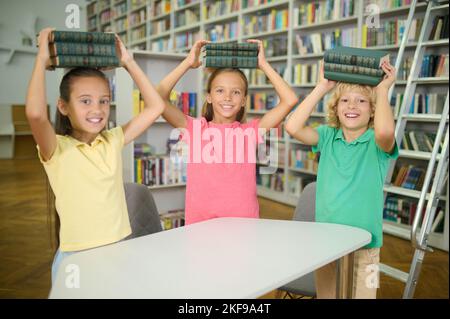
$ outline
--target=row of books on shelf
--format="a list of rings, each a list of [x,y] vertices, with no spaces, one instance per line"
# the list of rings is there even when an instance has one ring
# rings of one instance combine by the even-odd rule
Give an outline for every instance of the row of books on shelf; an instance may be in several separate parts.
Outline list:
[[[170,13],[171,9],[171,0],[157,0],[156,2],[155,0],[152,10],[152,16],[155,17],[166,13]]]
[[[273,108],[277,105],[278,101],[278,99],[277,95],[263,92],[261,93],[251,93],[247,99],[247,110],[254,111],[264,111],[269,110]]]
[[[259,174],[259,172],[257,169],[256,182],[257,180],[257,185],[276,192],[283,192],[284,190],[284,174],[281,172],[277,172],[273,174]]]
[[[175,161],[168,156],[147,156],[149,157],[134,158],[135,176],[135,183],[143,184],[149,186],[159,186],[186,183],[186,165],[182,160]]]
[[[409,225],[410,227],[413,223],[416,214],[417,208],[417,200],[400,198],[392,196],[387,196],[384,206],[383,213],[383,218],[388,221],[394,222],[398,224]],[[431,233],[443,233],[444,230],[445,212],[444,208],[438,207],[436,210],[434,219],[431,228]],[[421,227],[424,215],[424,211],[422,214],[422,220],[419,225]]]
[[[241,0],[242,2],[242,9],[245,9],[250,8],[275,2],[280,0]]]
[[[266,85],[271,83],[263,71],[259,69],[244,69],[242,70],[246,76],[249,85],[253,86],[256,85]],[[273,68],[284,80],[289,82],[287,68],[285,64],[273,64],[272,66]]]
[[[301,26],[319,23],[332,20],[336,20],[356,15],[355,14],[355,0],[323,0],[319,1],[314,1],[307,3],[301,3],[298,7],[294,8],[293,16],[294,22],[294,26]]]
[[[449,54],[448,54],[434,55],[424,55],[423,59],[420,72],[419,77],[449,77]]]
[[[197,30],[196,32],[190,32],[180,33],[176,35],[175,34],[174,47],[176,49],[181,49],[188,48],[192,47],[195,42],[200,39],[200,34]]]
[[[175,27],[180,27],[188,25],[193,24],[199,21],[199,12],[194,10],[188,9],[181,12],[175,16]]]
[[[299,56],[300,55],[311,54],[322,54],[326,50],[332,49],[337,46],[344,46],[357,47],[357,28],[344,28],[342,29],[337,29],[330,31],[319,33],[313,33],[304,35],[296,34],[295,38]]]
[[[206,20],[221,16],[227,15],[232,13],[233,12],[237,12],[240,8],[240,0],[227,0],[223,1],[213,1],[206,3],[203,7],[203,16],[204,16]]]
[[[243,29],[244,35],[249,35],[278,30],[283,30],[288,28],[289,24],[289,14],[288,9],[279,10],[273,9],[269,12],[265,13],[259,13],[255,15],[244,16],[244,22]]]
[[[176,210],[171,210],[167,212],[160,214],[161,225],[163,230],[168,230],[184,226],[185,224],[185,214],[183,209],[178,209]]]
[[[151,35],[159,35],[159,34],[170,30],[170,20],[166,19],[162,19],[164,20],[159,20],[151,22]]]
[[[197,93],[195,92],[178,92],[173,90],[170,95],[170,99],[171,103],[183,112],[184,114],[196,117]],[[144,101],[140,92],[138,89],[133,89],[133,114],[134,116],[138,114],[145,108]]]
[[[144,7],[143,9],[136,11],[130,14],[129,21],[130,27],[140,24],[146,21],[147,14],[146,13],[147,11]]]
[[[318,166],[318,162],[316,154],[309,150],[297,149],[290,149],[289,167],[297,169],[302,169],[313,172],[317,173]]]
[[[315,84],[318,78],[319,62],[315,62],[317,63],[304,64],[300,64],[300,63],[293,66],[293,71],[292,82],[294,85],[311,84]]]
[[[178,92],[174,90],[173,89],[170,95],[170,99],[171,103],[179,109],[185,114],[194,117],[196,117],[197,111],[196,107],[197,103],[197,93],[195,92]]]
[[[434,143],[436,138],[436,134],[435,133],[420,131],[405,131],[402,141],[401,146],[402,149],[409,150],[425,152],[432,152]]]
[[[174,2],[174,6],[176,10],[177,9],[181,8],[190,4],[198,3],[201,1],[199,0],[175,0]]]
[[[264,46],[265,52],[265,56],[268,58],[273,57],[286,56],[288,53],[288,42],[287,37],[283,36],[276,36],[278,37],[274,37],[267,39],[263,39],[262,41]]]
[[[362,47],[367,47],[387,45],[399,45],[405,31],[406,24],[407,20],[393,20],[389,21],[384,21],[380,22],[380,26],[376,28],[371,28],[366,24],[363,25],[362,34]],[[423,19],[414,19],[412,21],[410,30],[408,36],[408,43],[413,43],[418,41],[423,22]]]
[[[415,93],[412,99],[412,101],[407,113],[414,114],[442,114],[445,101],[447,95],[435,93],[427,93],[425,94]],[[393,108],[393,112],[395,116],[398,116],[400,112],[400,108],[403,101],[404,93],[399,93],[392,95],[391,104]]]
[[[423,185],[425,174],[425,168],[417,167],[413,165],[407,165],[403,164],[405,165],[396,166],[394,170],[393,179],[392,185],[398,187],[415,190],[419,190],[420,191]]]
[[[448,14],[446,15],[439,15],[434,17],[433,24],[429,39],[430,40],[448,39],[449,37],[449,16]]]
[[[239,34],[239,26],[238,22],[234,21],[235,22],[231,22],[223,24],[219,24],[213,25],[205,30],[205,35],[207,40],[214,42],[218,42],[232,40],[237,38]]]

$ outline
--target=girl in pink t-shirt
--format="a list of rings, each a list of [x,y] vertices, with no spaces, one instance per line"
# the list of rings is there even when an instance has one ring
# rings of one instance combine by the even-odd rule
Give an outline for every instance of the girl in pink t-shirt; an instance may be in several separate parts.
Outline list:
[[[162,115],[172,126],[183,130],[182,139],[187,143],[189,152],[187,167],[187,175],[185,221],[189,224],[218,217],[242,217],[259,218],[259,212],[256,187],[256,154],[257,146],[261,141],[261,131],[277,127],[296,104],[298,99],[295,93],[266,60],[262,43],[258,40],[247,40],[259,44],[258,68],[262,70],[273,85],[279,97],[279,103],[261,118],[245,122],[245,113],[248,89],[247,78],[241,70],[227,68],[214,70],[208,79],[206,100],[202,110],[202,117],[198,119],[187,116],[170,103],[169,97],[172,90],[181,77],[191,68],[197,68],[203,63],[199,61],[201,48],[209,41],[200,40],[195,43],[186,59],[181,62],[173,71],[162,80],[157,89],[166,102],[166,109]]]

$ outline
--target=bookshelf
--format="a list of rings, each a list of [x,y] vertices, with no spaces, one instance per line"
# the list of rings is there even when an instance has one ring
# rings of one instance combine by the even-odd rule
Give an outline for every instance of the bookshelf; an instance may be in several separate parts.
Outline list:
[[[173,127],[160,117],[149,129],[134,141],[126,146],[123,151],[123,162],[124,182],[136,182],[136,174],[135,151],[139,144],[146,143],[150,145],[153,149],[153,155],[160,156],[167,155],[167,141],[171,135]],[[185,57],[185,55],[173,53],[169,54],[154,53],[146,51],[133,50],[132,52],[135,60],[149,77],[153,84],[157,85],[161,79],[167,74],[167,70],[171,70],[177,66]],[[133,109],[135,104],[133,95],[136,89],[135,85],[127,72],[122,67],[115,70],[116,100],[116,114],[117,124],[121,125],[130,120],[135,114]],[[179,182],[174,183],[170,182],[166,184],[161,183],[157,185],[148,187],[151,189],[159,212],[165,212],[184,209],[185,193],[185,182]],[[198,92],[199,80],[199,70],[191,70],[182,78],[175,88],[176,92]],[[196,101],[196,112],[200,112],[199,101]]]
[[[140,39],[131,40],[130,32],[133,27],[129,26],[122,34],[128,40],[128,48],[155,52],[186,53],[197,38],[203,38],[223,42],[241,42],[251,38],[263,39],[267,59],[291,85],[300,97],[306,96],[315,85],[315,76],[319,60],[323,58],[323,51],[331,47],[334,41],[344,45],[372,48],[390,52],[394,63],[400,41],[399,32],[407,18],[409,7],[406,0],[394,2],[383,0],[349,0],[333,1],[321,0],[317,1],[297,0],[230,0],[224,1],[202,0],[156,0],[143,0],[139,1],[125,0],[127,7],[126,17],[129,21],[133,10],[146,9],[146,16],[135,29],[145,25],[145,32]],[[277,190],[258,185],[258,195],[293,206],[297,205],[299,192],[306,183],[315,179],[315,175],[308,170],[292,166],[290,162],[291,152],[299,150],[307,153],[308,147],[291,139],[285,132],[276,145],[285,160],[278,166],[275,181],[278,186]],[[407,77],[420,29],[420,21],[425,16],[426,2],[420,0],[414,18],[416,31],[412,33],[405,49],[404,59],[409,61],[400,68],[394,90],[394,96],[403,91],[407,83]],[[103,25],[100,21],[100,15],[122,1],[106,0],[91,2],[88,6],[88,26],[91,19],[96,18],[96,25],[90,31],[101,30]],[[436,78],[421,78],[417,81],[419,93],[438,93],[443,91],[448,84],[448,75]],[[381,36],[376,37],[364,26],[371,13],[366,11],[369,3],[379,4],[379,23],[387,31]],[[437,114],[410,114],[407,121],[422,129],[436,126],[441,116]],[[431,244],[448,251],[448,193],[445,197],[445,227],[444,234],[435,236],[438,240],[431,239]],[[423,43],[432,54],[448,54],[448,39],[437,39]],[[409,226],[386,221],[384,231],[388,233],[406,238],[409,236]],[[429,158],[429,153],[401,150],[401,160],[426,163]],[[262,81],[253,83],[249,81],[249,94],[275,94],[272,86]],[[249,28],[279,12],[286,12],[287,18],[279,13],[278,25],[260,29]],[[326,111],[322,103],[311,118],[311,122],[317,124],[324,123]],[[247,115],[250,119],[264,115],[266,110],[249,109]],[[203,92],[205,79],[202,73],[194,82],[198,85],[197,92]],[[343,6],[339,10],[325,11],[326,5],[339,3]],[[318,9],[317,4],[322,8],[314,18],[308,15],[313,6]],[[448,11],[448,1],[435,10]],[[314,76],[307,79],[301,77],[306,72],[313,72]],[[299,39],[303,37],[303,51],[299,51]],[[393,195],[407,197],[411,193],[407,192]],[[189,16],[190,23],[178,23]],[[155,32],[155,28],[161,27],[165,29]],[[89,6],[96,6],[95,10],[89,10]],[[398,4],[390,7],[387,2]]]

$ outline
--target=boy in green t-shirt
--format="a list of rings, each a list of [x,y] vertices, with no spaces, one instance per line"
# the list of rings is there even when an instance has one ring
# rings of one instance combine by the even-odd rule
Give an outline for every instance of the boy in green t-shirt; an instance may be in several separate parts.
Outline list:
[[[286,127],[287,132],[299,141],[312,146],[313,152],[321,152],[317,178],[316,205],[316,221],[342,224],[362,228],[372,233],[372,240],[370,244],[356,252],[354,263],[355,271],[353,288],[354,298],[375,298],[378,286],[378,271],[379,255],[382,239],[383,186],[390,160],[398,157],[398,149],[394,137],[395,126],[394,119],[388,99],[388,92],[395,80],[395,68],[388,63],[383,63],[382,68],[386,74],[383,80],[375,87],[331,81],[324,78],[322,62],[318,84],[293,113],[287,122]],[[336,298],[336,274],[335,263],[331,263],[315,271],[317,294],[317,298]],[[305,125],[307,121],[319,101],[333,88],[335,89],[328,103],[328,124],[314,128]]]

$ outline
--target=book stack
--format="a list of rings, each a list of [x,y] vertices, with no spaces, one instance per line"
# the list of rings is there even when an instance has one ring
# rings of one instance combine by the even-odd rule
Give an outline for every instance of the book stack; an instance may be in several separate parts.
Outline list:
[[[95,32],[56,31],[53,31],[50,38],[49,49],[51,60],[52,68],[81,67],[91,67],[95,68],[112,67],[118,67],[120,64],[116,55],[115,34],[111,33]]]
[[[184,226],[185,225],[185,221],[184,210],[180,209],[176,209],[178,210],[172,210],[167,212],[160,215],[161,225],[163,229],[163,230],[167,230],[175,228]]]
[[[331,80],[345,82],[367,85],[375,86],[379,84],[383,78],[384,72],[381,68],[381,64],[385,61],[389,61],[389,54],[383,51],[346,47],[341,46],[331,50],[327,50],[324,55],[324,77]]]
[[[258,45],[255,43],[227,43],[223,44],[219,43],[210,43],[205,46],[205,67],[224,68],[257,68],[258,64]]]

